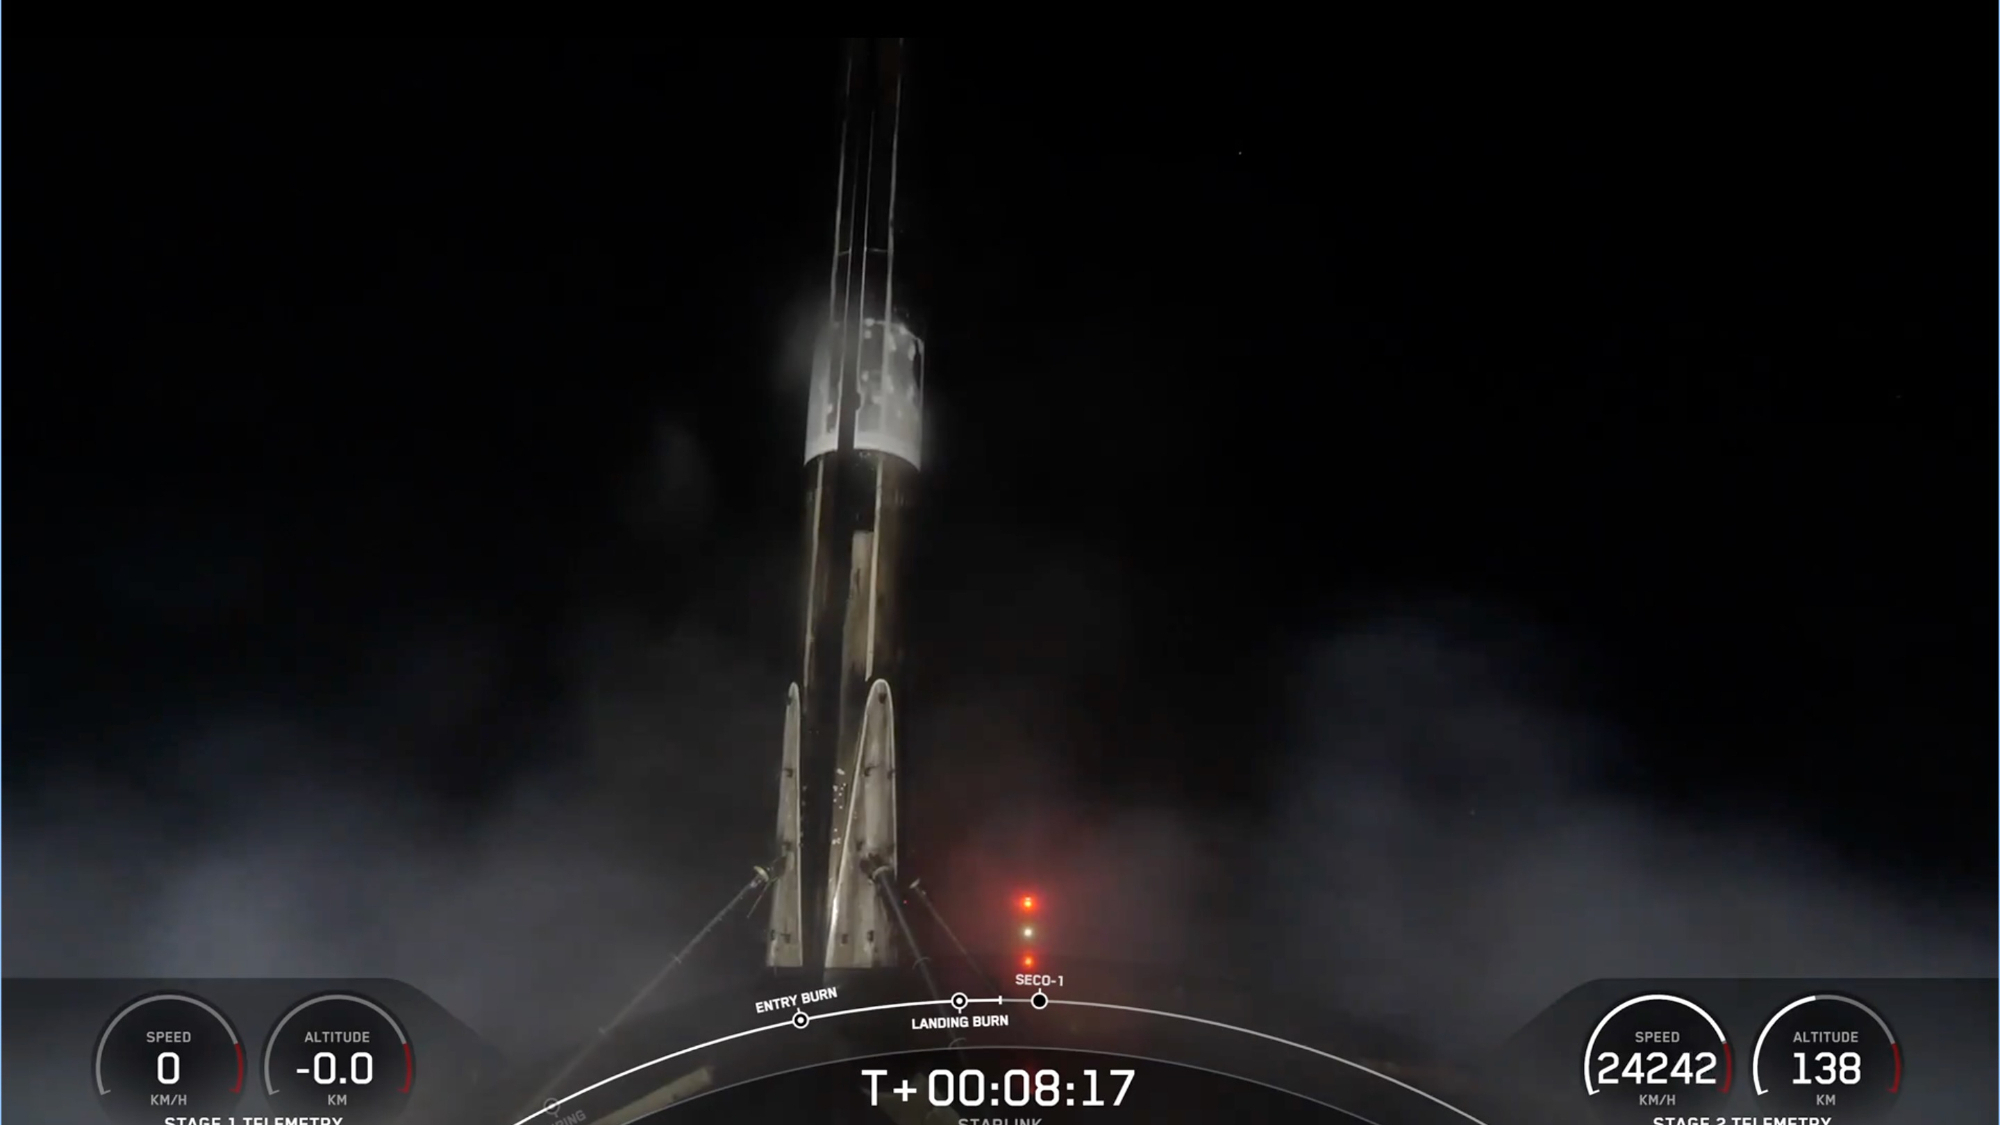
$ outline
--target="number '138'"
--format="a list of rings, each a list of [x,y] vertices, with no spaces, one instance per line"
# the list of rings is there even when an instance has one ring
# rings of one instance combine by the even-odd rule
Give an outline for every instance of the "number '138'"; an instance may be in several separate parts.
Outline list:
[[[1820,1071],[1815,1075],[1808,1075],[1808,1055],[1803,1052],[1793,1052],[1798,1068],[1798,1075],[1793,1080],[1793,1085],[1832,1084],[1855,1085],[1860,1083],[1861,1060],[1858,1052],[1842,1052],[1837,1055],[1830,1051],[1821,1051],[1812,1056],[1812,1061],[1820,1063]]]

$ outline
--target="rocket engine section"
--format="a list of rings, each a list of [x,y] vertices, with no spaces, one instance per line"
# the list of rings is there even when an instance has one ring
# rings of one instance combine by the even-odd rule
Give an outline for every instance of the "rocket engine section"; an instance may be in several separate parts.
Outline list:
[[[896,925],[882,887],[893,888],[898,855],[896,722],[892,687],[900,672],[900,572],[904,523],[921,461],[923,349],[909,281],[897,272],[900,229],[898,169],[903,137],[904,41],[849,40],[827,320],[817,346],[808,399],[805,441],[805,592],[802,670],[788,697],[781,771],[778,838],[766,963],[777,968],[866,969],[897,964]]]

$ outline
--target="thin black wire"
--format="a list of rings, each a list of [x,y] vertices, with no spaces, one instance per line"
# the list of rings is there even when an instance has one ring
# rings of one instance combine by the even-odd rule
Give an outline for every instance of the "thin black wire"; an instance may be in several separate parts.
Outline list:
[[[998,987],[982,966],[962,943],[922,886],[920,879],[912,881],[909,888],[925,906],[936,923],[979,978],[994,995],[1000,994]]]
[[[928,957],[924,954],[908,921],[893,883],[893,871],[886,864],[875,868],[873,880],[889,906],[895,921],[915,959],[915,965],[931,998],[941,1003],[945,999],[940,992],[930,968]],[[948,1047],[955,1049],[964,1043],[963,1037],[954,1036],[949,1040]]]
[[[759,867],[751,880],[735,893],[726,905],[711,918],[654,977],[633,996],[562,1069],[549,1079],[530,1101],[522,1116],[542,1111],[553,1091],[588,1060],[616,1030],[693,952],[746,898],[761,891],[772,880],[769,870]]]

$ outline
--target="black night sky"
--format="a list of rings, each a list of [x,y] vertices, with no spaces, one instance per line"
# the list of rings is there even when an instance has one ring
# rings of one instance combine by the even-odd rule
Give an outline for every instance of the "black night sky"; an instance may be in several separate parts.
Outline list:
[[[930,452],[911,604],[909,865],[955,887],[961,911],[1016,872],[1113,909],[1069,927],[1077,947],[1135,957],[1281,960],[1312,942],[1372,956],[1365,988],[1329,979],[1326,1002],[1397,1016],[1443,1004],[1504,1029],[1583,978],[1627,972],[1991,971],[1994,927],[1991,246],[1951,202],[1993,176],[1984,146],[1953,142],[1943,69],[1829,53],[1456,63],[1409,48],[1284,43],[1255,41],[920,43],[910,164],[928,248]],[[769,836],[784,687],[795,664],[805,328],[824,293],[838,108],[835,44],[87,44],[14,41],[9,63],[6,859],[8,972],[330,972],[406,977],[503,1042],[523,996],[586,1026],[728,896]]]

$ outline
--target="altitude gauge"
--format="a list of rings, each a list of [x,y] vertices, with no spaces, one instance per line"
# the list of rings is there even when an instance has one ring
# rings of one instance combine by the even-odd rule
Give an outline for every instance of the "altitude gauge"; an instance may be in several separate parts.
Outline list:
[[[377,1002],[352,993],[331,993],[303,1000],[278,1020],[265,1044],[262,1068],[265,1091],[273,1113],[280,1116],[339,1117],[352,1125],[372,1125],[394,1121],[404,1110],[414,1083],[414,1051],[399,1021]]]
[[[1688,999],[1668,994],[1650,994],[1631,998],[1616,1006],[1599,1021],[1584,1047],[1583,1086],[1600,1119],[1611,1125],[1650,1125],[1657,1118],[1718,1116],[1728,1099],[1733,1070],[1732,1052],[1721,1026],[1708,1012]]]
[[[1780,1008],[1762,1028],[1753,1050],[1752,1079],[1761,1110],[1772,1115],[1832,1117],[1837,1109],[1840,1121],[1873,1122],[1885,1120],[1901,1088],[1903,1062],[1899,1044],[1884,1018],[1863,1002],[1843,995],[1819,994],[1801,997]]]
[[[202,999],[184,993],[161,993],[138,998],[114,1014],[99,1037],[93,1059],[93,1082],[99,1102],[113,1121],[154,1124],[171,1117],[210,1118],[227,1116],[236,1106],[244,1087],[244,1053],[235,1029],[220,1011]]]

